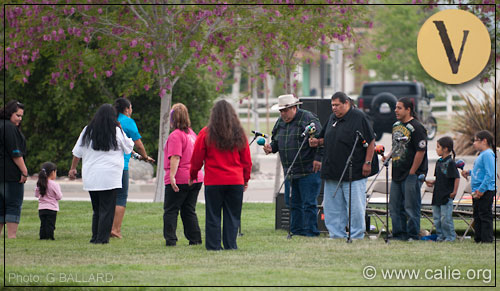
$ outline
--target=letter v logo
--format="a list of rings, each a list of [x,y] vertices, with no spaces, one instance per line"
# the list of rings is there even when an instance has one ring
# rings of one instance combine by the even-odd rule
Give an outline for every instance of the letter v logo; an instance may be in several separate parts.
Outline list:
[[[455,54],[453,49],[447,32],[446,27],[443,21],[433,21],[438,31],[445,49],[453,74],[457,74],[464,48],[469,32],[468,30],[463,30],[463,38],[459,54],[458,59],[455,58]]]
[[[476,16],[469,12],[455,9],[451,9],[441,11],[431,16],[422,26],[419,33],[417,41],[417,52],[420,63],[426,72],[435,79],[441,82],[449,84],[460,84],[473,79],[484,69],[490,58],[491,48],[491,40],[488,32],[485,26]]]

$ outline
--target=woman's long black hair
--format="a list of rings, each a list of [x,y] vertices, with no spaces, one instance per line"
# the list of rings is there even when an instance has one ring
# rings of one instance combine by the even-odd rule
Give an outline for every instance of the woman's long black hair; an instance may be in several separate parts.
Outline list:
[[[87,127],[82,139],[82,144],[87,147],[91,144],[93,149],[97,151],[102,151],[117,150],[118,146],[116,138],[116,127],[119,127],[116,111],[111,104],[102,104],[99,108]]]
[[[247,144],[245,133],[233,107],[225,100],[219,100],[212,108],[208,126],[207,125],[208,133],[207,137],[208,139],[208,144],[213,144],[218,150],[227,150],[231,151],[236,148],[239,150],[243,149]]]
[[[54,163],[50,162],[46,162],[42,164],[41,169],[38,176],[37,186],[39,190],[40,195],[43,196],[45,195],[47,190],[48,178],[51,174],[53,171],[57,170],[57,166]]]

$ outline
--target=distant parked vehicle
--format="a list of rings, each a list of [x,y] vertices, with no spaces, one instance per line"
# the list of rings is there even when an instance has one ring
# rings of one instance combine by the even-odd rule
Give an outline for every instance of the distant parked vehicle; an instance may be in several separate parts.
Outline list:
[[[436,120],[432,115],[430,101],[434,98],[434,94],[428,94],[423,84],[419,82],[389,81],[391,82],[370,82],[363,85],[361,93],[358,98],[358,107],[368,115],[372,122],[373,128],[376,134],[376,141],[380,140],[384,132],[391,133],[393,124],[397,121],[394,110],[398,99],[405,97],[412,98],[418,118],[427,130],[427,138],[430,140],[434,138],[437,132],[437,124]]]

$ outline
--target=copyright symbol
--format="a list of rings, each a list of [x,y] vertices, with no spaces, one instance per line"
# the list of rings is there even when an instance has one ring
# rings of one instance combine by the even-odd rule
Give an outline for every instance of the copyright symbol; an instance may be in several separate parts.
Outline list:
[[[371,280],[375,278],[376,276],[376,268],[372,266],[366,266],[363,270],[363,277],[366,279]]]

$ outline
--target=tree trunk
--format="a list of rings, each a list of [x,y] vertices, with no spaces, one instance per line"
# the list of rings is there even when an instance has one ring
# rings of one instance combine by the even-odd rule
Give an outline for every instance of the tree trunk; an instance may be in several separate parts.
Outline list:
[[[170,92],[165,95],[161,100],[160,120],[159,131],[159,139],[157,160],[156,183],[156,187],[155,191],[154,202],[162,202],[164,199],[164,177],[165,173],[164,168],[164,146],[168,137],[169,133],[170,122],[169,113],[171,107],[172,93]]]
[[[239,56],[239,50],[237,50],[235,54],[235,58],[234,63],[235,63],[234,70],[234,81],[232,85],[231,99],[231,103],[237,114],[238,115],[239,104],[240,98],[240,94],[241,74],[241,70]]]
[[[259,78],[257,77],[258,71],[258,64],[255,58],[250,65],[251,69],[251,76],[253,76],[254,81],[252,81],[252,90],[251,88],[252,96],[252,112],[253,126],[253,130],[260,131],[259,117],[258,108],[258,92]],[[253,156],[252,163],[253,163],[252,168],[252,172],[260,172],[260,160],[256,157],[261,150],[259,146],[256,146],[252,155]],[[258,57],[258,49],[256,54]]]
[[[284,66],[284,74],[285,92],[286,94],[290,94],[292,93],[291,78],[292,73],[291,70],[291,66],[289,62],[287,62]],[[274,195],[277,196],[279,189],[281,185],[281,178],[282,166],[281,164],[279,154],[276,159],[275,176]]]
[[[164,199],[164,177],[165,173],[164,168],[164,147],[169,134],[170,126],[170,113],[172,98],[172,90],[174,84],[170,84],[171,86],[171,90],[168,90],[165,96],[161,97],[160,119],[159,130],[159,139],[157,159],[156,184],[155,191],[154,202],[162,202]],[[160,77],[160,88],[168,88],[164,78]],[[165,69],[163,64],[159,64],[160,76],[166,76],[165,75]]]

